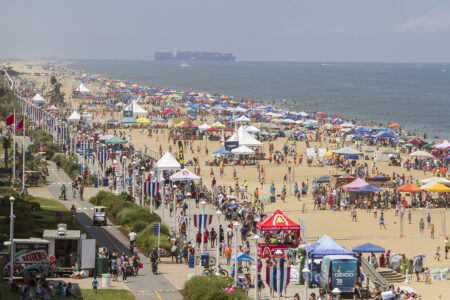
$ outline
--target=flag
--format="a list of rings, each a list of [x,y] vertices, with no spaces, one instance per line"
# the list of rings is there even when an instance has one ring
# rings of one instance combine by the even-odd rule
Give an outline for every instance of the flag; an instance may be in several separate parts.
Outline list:
[[[8,125],[14,124],[14,115],[10,115],[5,121],[7,126],[10,126]]]
[[[206,226],[211,224],[213,215],[211,214],[194,214],[194,226],[200,230],[203,227],[207,228],[206,227]]]
[[[285,262],[285,258],[280,258],[280,263],[278,268],[278,266],[274,267],[267,267],[266,270],[266,282],[269,286],[271,288],[276,292],[277,292],[281,282],[281,287],[280,292],[284,289],[286,288],[290,281],[290,267],[284,267]],[[277,282],[277,274],[278,270],[281,270],[279,280],[280,282]]]
[[[17,130],[23,130],[24,128],[24,120],[22,120],[18,123],[17,128]]]

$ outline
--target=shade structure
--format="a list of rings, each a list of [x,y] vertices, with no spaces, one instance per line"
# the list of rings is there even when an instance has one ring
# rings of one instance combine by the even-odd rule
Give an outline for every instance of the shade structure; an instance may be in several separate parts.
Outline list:
[[[385,249],[379,246],[370,243],[366,243],[358,246],[353,247],[352,250],[353,252],[360,253],[385,253]]]
[[[347,155],[361,155],[362,153],[350,147],[346,147],[338,150],[334,151],[334,154]]]
[[[226,150],[227,149],[221,148],[223,149],[220,149],[212,153],[213,157],[215,155],[227,155],[232,154],[231,152]]]
[[[32,102],[37,105],[40,105],[45,104],[45,100],[39,93],[37,94],[32,98]]]
[[[325,235],[314,243],[307,246],[307,250],[309,258],[320,258],[326,255],[350,255],[354,256],[354,252],[351,251],[341,246],[334,241],[331,237]]]
[[[427,191],[430,192],[435,192],[446,193],[450,192],[450,188],[440,183],[436,183],[436,184],[430,186],[424,189]]]
[[[240,117],[236,119],[236,122],[250,122],[251,120],[247,117],[243,115],[243,116]]]
[[[356,190],[357,192],[362,193],[368,193],[379,192],[383,190],[381,189],[376,186],[371,184],[368,184]]]
[[[181,169],[181,165],[179,163],[170,153],[171,152],[166,152],[163,156],[156,164],[157,169],[160,170],[177,170]]]
[[[74,90],[81,93],[90,93],[90,91],[86,86],[85,87],[83,83],[79,83],[81,84],[78,86],[79,87]]]
[[[237,141],[239,142],[239,146],[256,147],[261,147],[264,145],[263,144],[254,138],[247,132],[243,126],[241,126],[238,130],[238,131],[233,134],[228,140],[229,141]]]
[[[427,158],[434,158],[434,156],[428,152],[419,150],[420,151],[411,152],[413,153],[409,154],[410,157]]]
[[[438,177],[431,177],[426,179],[420,180],[420,182],[424,184],[431,183],[435,183],[450,184],[450,180],[444,179],[446,178]]]
[[[213,127],[211,127],[205,130],[207,132],[219,132],[220,130],[220,129]]]
[[[48,111],[53,111],[60,110],[58,108],[53,105],[50,106],[44,110]]]
[[[233,154],[246,155],[251,155],[255,154],[255,151],[252,150],[245,146],[241,146],[239,147],[231,150],[231,151]]]
[[[327,152],[323,154],[323,157],[327,158],[332,156],[335,151],[336,150],[331,150],[327,151]]]
[[[121,123],[125,124],[129,124],[136,123],[136,119],[131,117],[127,118],[125,118],[121,120]]]
[[[425,143],[419,138],[411,138],[413,139],[409,139],[406,143],[412,144],[415,145],[421,145]]]
[[[107,142],[104,143],[113,145],[116,144],[124,144],[128,142],[124,140],[123,140],[116,136],[115,136],[111,138],[105,141]]]
[[[78,111],[74,111],[67,119],[67,121],[71,122],[78,121],[82,118],[81,117],[79,113],[76,112]]]
[[[389,125],[389,128],[394,128],[400,126],[400,123],[393,123]]]
[[[226,126],[219,121],[217,121],[213,123],[212,126],[212,127],[221,128],[225,127]]]
[[[433,148],[443,151],[450,149],[450,142],[446,140],[443,141],[433,146]]]
[[[135,121],[138,123],[147,124],[151,122],[150,119],[149,119],[145,117],[140,117],[142,118],[139,118]]]
[[[323,183],[328,182],[330,181],[330,177],[329,175],[326,175],[322,176],[314,180],[314,182],[319,183]]]
[[[382,132],[375,136],[377,138],[395,138],[396,136],[392,134],[385,131],[386,132]]]
[[[173,181],[192,181],[199,180],[202,178],[189,171],[188,169],[184,168],[176,173],[174,175],[170,176],[170,180]]]
[[[112,123],[118,122],[118,120],[113,118],[108,120],[107,121],[107,122]]]
[[[175,127],[184,129],[197,128],[197,124],[196,126],[193,122],[189,121],[185,121],[181,123],[175,126]]]
[[[356,191],[362,187],[367,185],[369,184],[362,179],[360,178],[355,179],[355,180],[348,184],[343,186],[343,189],[349,191]]]
[[[113,135],[105,135],[99,138],[100,141],[105,141],[110,139],[114,137]]]
[[[290,230],[300,230],[300,225],[295,223],[284,215],[280,210],[276,210],[271,216],[257,223],[256,228],[262,231],[269,231]]]
[[[253,261],[254,259],[245,253],[243,252],[238,252],[237,255],[237,261],[240,262],[244,262]],[[236,257],[235,254],[228,259],[227,260],[231,261],[235,261]]]
[[[198,127],[199,130],[206,130],[210,128],[211,128],[211,126],[205,123],[199,126]]]
[[[256,133],[260,132],[260,130],[254,126],[252,125],[251,125],[247,127],[246,126],[245,130],[250,133]]]
[[[135,99],[134,101],[133,99],[132,103],[127,106],[124,110],[125,111],[130,111],[134,114],[133,115],[143,114],[147,114],[147,111],[140,106]]]
[[[416,193],[423,192],[423,190],[419,187],[413,184],[409,183],[407,184],[406,184],[397,188],[397,191],[402,192]]]

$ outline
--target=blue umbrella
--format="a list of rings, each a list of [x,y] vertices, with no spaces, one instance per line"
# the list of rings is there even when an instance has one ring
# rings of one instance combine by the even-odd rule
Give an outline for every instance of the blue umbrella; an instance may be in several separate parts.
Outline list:
[[[220,149],[212,153],[214,155],[227,155],[232,154],[232,153],[223,148],[221,149]]]
[[[119,121],[113,118],[111,119],[110,119],[106,122],[112,122],[110,123],[114,122],[118,122]]]
[[[255,260],[248,255],[242,252],[239,252],[237,255],[237,261],[241,261],[240,262],[244,261],[245,262],[251,261]],[[235,255],[232,256],[232,257],[227,260],[234,261],[235,259]]]
[[[383,190],[379,188],[378,187],[371,184],[368,184],[358,189],[357,192],[361,193],[365,193],[378,192]]]
[[[127,124],[132,123],[136,123],[136,119],[134,118],[128,117],[130,118],[125,118],[121,120],[121,123]]]

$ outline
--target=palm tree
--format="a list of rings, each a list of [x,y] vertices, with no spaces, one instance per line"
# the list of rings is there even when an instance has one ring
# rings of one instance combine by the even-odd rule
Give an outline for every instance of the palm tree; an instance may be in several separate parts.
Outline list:
[[[4,150],[4,158],[5,168],[8,169],[8,166],[9,154],[8,150],[11,146],[11,140],[9,136],[4,136],[2,139],[2,143]]]

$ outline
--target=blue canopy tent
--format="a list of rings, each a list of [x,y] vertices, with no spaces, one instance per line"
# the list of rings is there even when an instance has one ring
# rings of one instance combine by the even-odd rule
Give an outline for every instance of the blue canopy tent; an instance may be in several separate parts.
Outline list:
[[[370,184],[369,184],[362,187],[357,190],[358,193],[366,193],[379,192],[383,190],[374,185]]]
[[[232,153],[223,148],[220,149],[212,153],[212,155],[227,155],[232,154]]]
[[[118,122],[119,121],[113,118],[106,121],[110,123]]]
[[[239,252],[237,255],[237,261],[240,262],[245,262],[252,261],[255,260],[248,255],[242,252]],[[235,255],[232,256],[232,257],[227,260],[231,261],[234,261],[235,259]]]
[[[353,252],[358,253],[384,253],[385,251],[385,249],[379,246],[370,243],[366,243],[358,246],[353,247],[352,250]]]
[[[376,135],[376,138],[395,138],[396,136],[389,133],[385,131],[386,132],[381,132],[380,134]]]
[[[307,246],[308,256],[313,259],[316,258],[321,258],[327,255],[350,255],[354,256],[355,253],[337,244],[331,237],[325,235],[313,244]]]
[[[136,123],[136,119],[131,117],[127,118],[125,118],[121,120],[121,123],[125,124]]]

